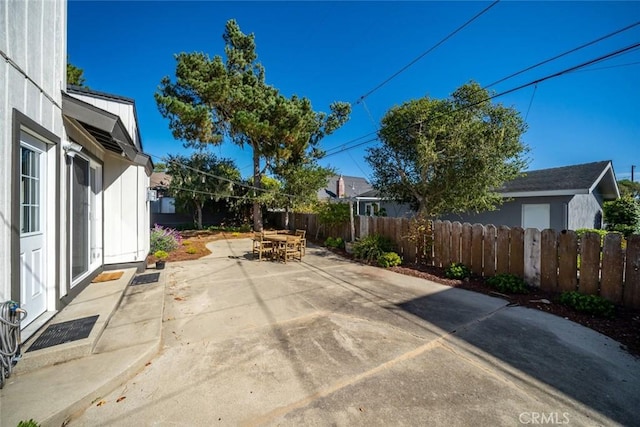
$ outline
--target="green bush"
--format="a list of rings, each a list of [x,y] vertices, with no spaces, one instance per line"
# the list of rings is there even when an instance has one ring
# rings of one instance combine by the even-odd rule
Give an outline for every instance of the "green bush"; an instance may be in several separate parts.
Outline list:
[[[324,244],[326,247],[335,248],[344,248],[344,242],[342,238],[340,237],[335,238],[331,237],[329,237],[325,240]]]
[[[640,209],[639,202],[630,196],[625,196],[613,201],[605,202],[603,206],[603,215],[607,230],[612,231],[620,232],[626,237],[632,234],[639,232],[640,226]]]
[[[400,265],[402,261],[400,257],[397,253],[393,252],[386,252],[378,257],[377,261],[379,266],[386,268],[392,267]]]
[[[169,255],[166,251],[162,250],[155,251],[153,255],[158,259],[160,260],[164,260],[169,257],[167,256]]]
[[[486,280],[486,283],[502,292],[525,294],[529,292],[529,289],[523,279],[511,274],[499,274]]]
[[[576,291],[572,291],[568,292],[563,292],[559,299],[560,303],[576,310],[576,311],[604,317],[613,317],[615,312],[615,307],[613,303],[601,297],[594,295],[588,295],[582,294]]]
[[[452,279],[463,279],[471,276],[471,272],[469,268],[461,263],[453,263],[445,268],[445,277]]]
[[[199,251],[194,247],[188,247],[185,252],[188,254],[195,254]]]
[[[394,250],[393,242],[389,239],[378,234],[374,234],[365,237],[357,241],[353,244],[353,252],[355,257],[370,262],[376,261],[380,256],[387,252],[390,252]]]
[[[176,250],[182,243],[182,239],[177,230],[170,228],[166,228],[159,225],[155,224],[150,233],[150,254],[160,250],[168,252]]]
[[[578,239],[581,239],[584,234],[588,232],[594,232],[600,235],[601,240],[601,244],[602,244],[607,233],[607,231],[602,229],[597,229],[582,228],[580,229],[575,230]]]
[[[27,420],[29,421],[20,421],[17,426],[18,427],[40,427],[40,424],[39,424],[35,421],[32,419]]]

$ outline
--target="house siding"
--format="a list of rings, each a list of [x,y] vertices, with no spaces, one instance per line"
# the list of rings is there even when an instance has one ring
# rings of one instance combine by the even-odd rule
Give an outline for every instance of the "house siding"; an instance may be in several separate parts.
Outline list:
[[[602,228],[602,206],[597,197],[592,194],[578,194],[573,197],[569,204],[569,213],[570,211],[568,228],[574,230],[582,228]]]
[[[553,197],[527,197],[519,198],[504,202],[497,210],[477,213],[453,214],[447,214],[440,217],[443,220],[485,224],[492,224],[498,226],[503,225],[511,227],[522,227],[522,210],[524,204],[550,204],[550,228],[560,231],[567,227],[566,211],[573,196],[555,196]]]
[[[18,179],[11,165],[18,156],[19,142],[15,142],[16,126],[23,126],[38,135],[47,139],[48,147],[46,156],[48,181],[52,184],[59,178],[64,181],[64,176],[56,177],[58,167],[63,158],[61,151],[52,145],[65,138],[61,112],[61,90],[66,84],[66,2],[62,0],[51,0],[46,2],[24,1],[2,1],[0,5],[0,117],[0,220],[0,301],[18,298],[14,281],[18,280],[16,253],[19,249],[19,235],[12,233],[12,226],[18,229],[13,213],[15,200],[12,200],[13,183]],[[47,193],[48,212],[55,214],[46,216],[47,226],[51,232],[45,246],[52,261],[59,255],[61,263],[65,260],[62,250],[65,236],[59,236],[58,241],[54,237],[52,220],[59,214],[64,218],[64,211],[59,209],[58,194]],[[49,262],[46,269],[47,283],[61,283],[56,262]],[[47,309],[55,309],[56,292],[49,288]]]

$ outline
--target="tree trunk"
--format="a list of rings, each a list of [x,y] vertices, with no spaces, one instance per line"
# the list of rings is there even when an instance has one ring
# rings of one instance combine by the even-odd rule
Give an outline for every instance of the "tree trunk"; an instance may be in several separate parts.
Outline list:
[[[288,230],[289,228],[289,215],[290,209],[288,205],[285,208],[285,219],[284,228]]]
[[[257,188],[261,188],[260,160],[259,153],[254,146],[253,153],[253,186]],[[261,206],[258,201],[254,201],[253,206],[253,224],[254,231],[262,231],[263,229]],[[255,194],[257,190],[253,190],[256,197],[259,194]]]
[[[200,204],[196,204],[196,219],[195,217],[196,227],[199,231],[200,230],[203,228],[202,221],[202,205]]]

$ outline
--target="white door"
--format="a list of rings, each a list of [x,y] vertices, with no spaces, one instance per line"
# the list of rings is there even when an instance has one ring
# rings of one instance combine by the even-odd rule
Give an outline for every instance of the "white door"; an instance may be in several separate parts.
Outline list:
[[[550,228],[550,204],[524,204],[522,207],[522,228],[536,228],[541,231]]]
[[[20,304],[29,314],[22,323],[23,328],[46,311],[47,298],[45,281],[46,267],[45,239],[46,235],[44,215],[46,211],[45,182],[46,177],[45,144],[22,131],[21,136],[20,202]]]

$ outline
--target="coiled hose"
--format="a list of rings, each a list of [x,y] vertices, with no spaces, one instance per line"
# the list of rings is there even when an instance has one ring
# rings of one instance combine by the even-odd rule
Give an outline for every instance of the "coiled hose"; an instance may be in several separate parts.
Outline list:
[[[5,379],[10,377],[12,369],[20,357],[20,322],[26,317],[27,313],[24,309],[20,309],[18,303],[11,301],[0,303],[0,390],[4,387]]]

